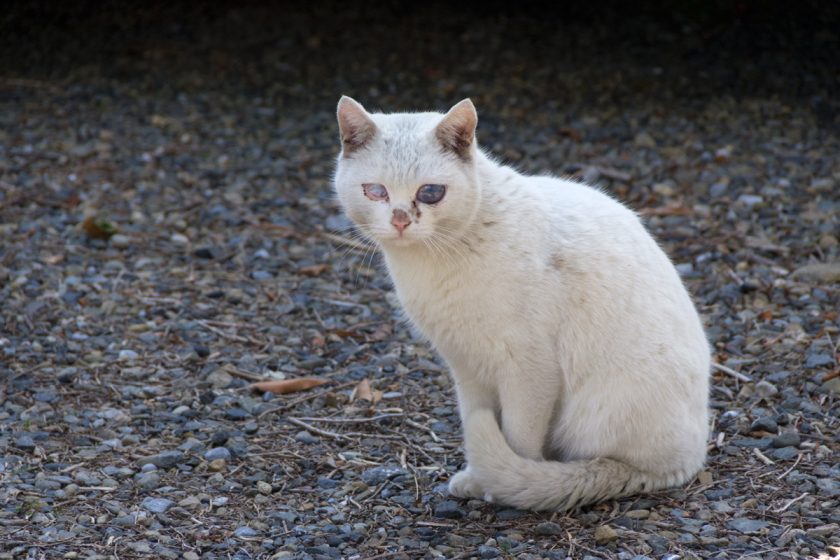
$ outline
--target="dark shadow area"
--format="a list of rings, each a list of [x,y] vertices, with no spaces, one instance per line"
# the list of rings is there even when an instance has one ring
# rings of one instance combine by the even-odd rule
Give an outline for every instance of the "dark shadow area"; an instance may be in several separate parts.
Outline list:
[[[470,7],[454,7],[441,3],[384,3],[357,5],[345,2],[276,3],[246,2],[150,2],[134,5],[117,2],[20,2],[0,15],[0,75],[5,79],[37,79],[63,84],[105,78],[179,91],[236,88],[256,94],[270,94],[282,82],[282,95],[289,103],[331,101],[339,91],[390,94],[423,88],[434,103],[451,102],[454,90],[473,96],[509,80],[525,80],[535,88],[554,88],[561,103],[565,98],[560,80],[566,71],[589,72],[595,79],[612,78],[615,101],[628,91],[648,90],[656,96],[657,84],[667,80],[670,91],[690,99],[728,94],[737,96],[776,95],[809,103],[827,120],[836,117],[836,102],[829,93],[839,89],[840,43],[837,2],[801,2],[745,1],[741,2],[655,1],[627,3],[613,2],[483,2]]]

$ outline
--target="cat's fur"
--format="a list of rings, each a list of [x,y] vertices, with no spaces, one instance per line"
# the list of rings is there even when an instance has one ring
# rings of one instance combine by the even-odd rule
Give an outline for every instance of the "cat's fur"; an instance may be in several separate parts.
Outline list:
[[[476,111],[468,99],[456,105],[447,113],[371,114],[351,98],[343,97],[337,106],[342,143],[334,184],[342,206],[361,231],[380,246],[399,298],[409,318],[427,336],[452,369],[463,424],[468,467],[451,478],[449,489],[454,496],[477,497],[522,508],[563,510],[605,499],[686,483],[701,467],[706,455],[709,349],[698,314],[671,262],[632,212],[599,190],[574,182],[545,176],[526,176],[489,158],[475,145]],[[446,196],[434,206],[414,201],[415,193],[422,184],[447,184]],[[386,186],[389,200],[368,200],[361,186],[367,182]],[[401,232],[390,221],[407,213],[412,223]]]

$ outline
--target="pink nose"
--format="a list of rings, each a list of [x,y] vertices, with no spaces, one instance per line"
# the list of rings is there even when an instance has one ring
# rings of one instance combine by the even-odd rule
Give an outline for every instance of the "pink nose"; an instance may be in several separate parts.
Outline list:
[[[394,209],[391,221],[392,225],[401,233],[412,223],[410,217],[406,211],[399,209]]]

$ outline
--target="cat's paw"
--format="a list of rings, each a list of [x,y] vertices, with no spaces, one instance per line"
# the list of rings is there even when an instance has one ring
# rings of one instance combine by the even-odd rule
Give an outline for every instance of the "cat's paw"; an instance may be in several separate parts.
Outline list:
[[[480,499],[484,498],[484,493],[477,481],[468,468],[457,473],[450,479],[448,487],[449,493],[453,496],[461,498],[476,498]]]

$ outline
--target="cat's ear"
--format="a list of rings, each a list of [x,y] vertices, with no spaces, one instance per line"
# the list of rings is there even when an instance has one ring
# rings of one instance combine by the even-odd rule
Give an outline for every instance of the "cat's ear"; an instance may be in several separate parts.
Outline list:
[[[377,128],[370,116],[361,104],[347,96],[342,96],[337,107],[337,115],[343,154],[348,155],[362,148],[375,136]]]
[[[471,100],[467,98],[454,105],[447,113],[436,127],[435,134],[438,140],[445,149],[453,152],[460,158],[466,160],[470,159],[472,146],[475,140],[475,132],[478,118],[476,110]]]

